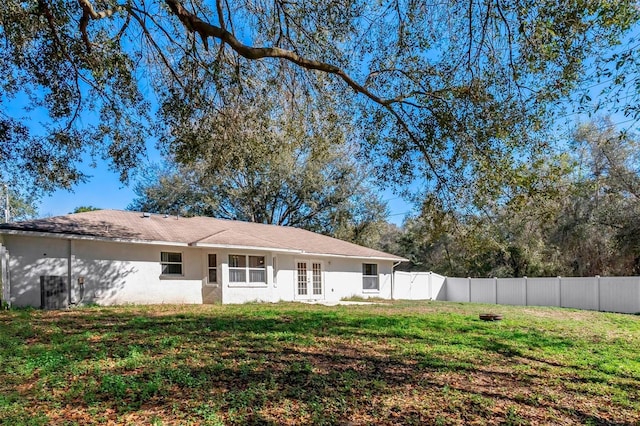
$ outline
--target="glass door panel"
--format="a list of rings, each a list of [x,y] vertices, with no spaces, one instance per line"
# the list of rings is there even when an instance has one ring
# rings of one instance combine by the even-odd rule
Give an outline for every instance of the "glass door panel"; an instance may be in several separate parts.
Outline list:
[[[302,300],[309,299],[321,299],[323,295],[323,282],[322,263],[304,260],[296,261],[296,291],[295,293],[296,299]]]

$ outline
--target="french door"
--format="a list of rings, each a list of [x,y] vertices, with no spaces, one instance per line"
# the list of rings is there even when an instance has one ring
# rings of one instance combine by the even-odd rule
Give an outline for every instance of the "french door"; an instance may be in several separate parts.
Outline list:
[[[303,260],[296,260],[296,291],[295,295],[297,300],[307,300],[322,299],[324,294],[324,289],[322,263],[317,261]]]

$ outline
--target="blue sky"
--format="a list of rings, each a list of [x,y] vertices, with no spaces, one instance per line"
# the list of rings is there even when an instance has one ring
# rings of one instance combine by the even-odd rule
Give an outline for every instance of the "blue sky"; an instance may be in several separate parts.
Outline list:
[[[76,207],[83,206],[93,206],[102,208],[119,209],[125,209],[127,205],[131,202],[135,195],[133,191],[133,185],[126,186],[119,182],[117,174],[109,170],[105,162],[101,161],[94,170],[88,167],[84,169],[92,176],[88,182],[76,185],[73,192],[62,190],[58,190],[49,196],[44,197],[39,204],[39,216],[44,217],[62,215],[72,212]]]

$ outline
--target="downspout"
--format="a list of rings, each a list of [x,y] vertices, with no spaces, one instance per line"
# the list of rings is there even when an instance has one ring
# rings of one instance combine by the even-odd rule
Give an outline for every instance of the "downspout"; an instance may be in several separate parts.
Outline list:
[[[73,304],[72,299],[72,294],[71,290],[72,284],[72,240],[68,238],[68,246],[67,271],[68,293],[68,305],[72,305]]]
[[[0,236],[0,279],[1,287],[0,285],[2,304],[3,304],[0,308],[11,308],[11,292],[9,266],[9,253],[7,248],[2,243],[2,239]]]
[[[393,264],[392,266],[391,283],[391,299],[394,300],[395,280],[395,270],[394,272],[395,267],[401,264],[402,262],[403,261],[398,261],[398,262]]]
[[[11,259],[10,258],[10,254],[7,248],[5,246],[5,256],[6,276],[5,274],[7,288],[8,300],[8,306],[11,307],[12,305],[13,298],[12,297],[11,274],[10,263]]]
[[[67,274],[68,286],[68,297],[69,305],[76,306],[83,302],[84,298],[84,277],[78,277],[77,281],[73,281],[73,269],[75,261],[75,255],[73,251],[73,240],[68,238],[68,256],[67,260],[68,262]],[[76,296],[77,296],[75,301],[72,300],[72,287],[74,282],[78,284]]]

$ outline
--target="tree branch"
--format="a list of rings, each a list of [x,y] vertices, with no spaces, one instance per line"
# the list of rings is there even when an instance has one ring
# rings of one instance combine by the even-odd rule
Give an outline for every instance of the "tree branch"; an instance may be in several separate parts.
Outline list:
[[[77,0],[83,11],[83,14],[80,20],[80,30],[83,41],[89,52],[91,51],[91,43],[88,36],[87,29],[90,19],[96,20],[110,17],[119,11],[124,10],[124,6],[116,6],[115,8],[106,10],[101,12],[96,12],[93,6],[89,0]]]
[[[91,18],[95,20],[110,17],[119,12],[125,9],[125,7],[121,5],[117,5],[112,9],[108,9],[104,11],[100,12],[96,12],[92,4],[87,0],[78,0],[78,1],[84,12],[88,13]]]
[[[276,58],[288,61],[308,70],[315,70],[338,76],[350,87],[356,92],[361,94],[383,107],[393,116],[415,145],[422,153],[439,182],[444,182],[437,170],[426,150],[422,149],[420,141],[411,130],[408,124],[397,110],[393,108],[394,104],[405,102],[405,97],[401,96],[395,98],[387,99],[378,96],[356,81],[344,70],[334,65],[310,59],[303,57],[292,51],[276,47],[254,47],[246,45],[238,40],[232,33],[224,29],[208,23],[202,20],[194,14],[185,9],[179,0],[165,0],[172,13],[180,20],[187,30],[200,36],[206,49],[208,48],[207,38],[212,37],[225,43],[241,56],[247,59],[256,60],[267,58]]]
[[[354,90],[366,96],[375,102],[386,107],[399,101],[395,98],[391,99],[386,99],[379,97],[357,82],[342,69],[334,65],[319,61],[313,60],[303,57],[292,51],[276,47],[254,47],[246,45],[238,40],[231,32],[203,21],[194,14],[186,10],[178,0],[166,0],[167,5],[183,24],[188,31],[199,34],[207,50],[208,46],[207,37],[217,38],[227,44],[237,53],[247,59],[255,60],[267,58],[277,58],[286,60],[306,69],[320,71],[338,76]]]
[[[170,63],[168,59],[164,54],[162,50],[155,41],[149,31],[144,22],[133,10],[129,10],[129,14],[139,23],[145,35],[149,42],[154,48],[157,52],[161,59],[172,75],[175,81],[184,89],[184,86],[176,72]]]

